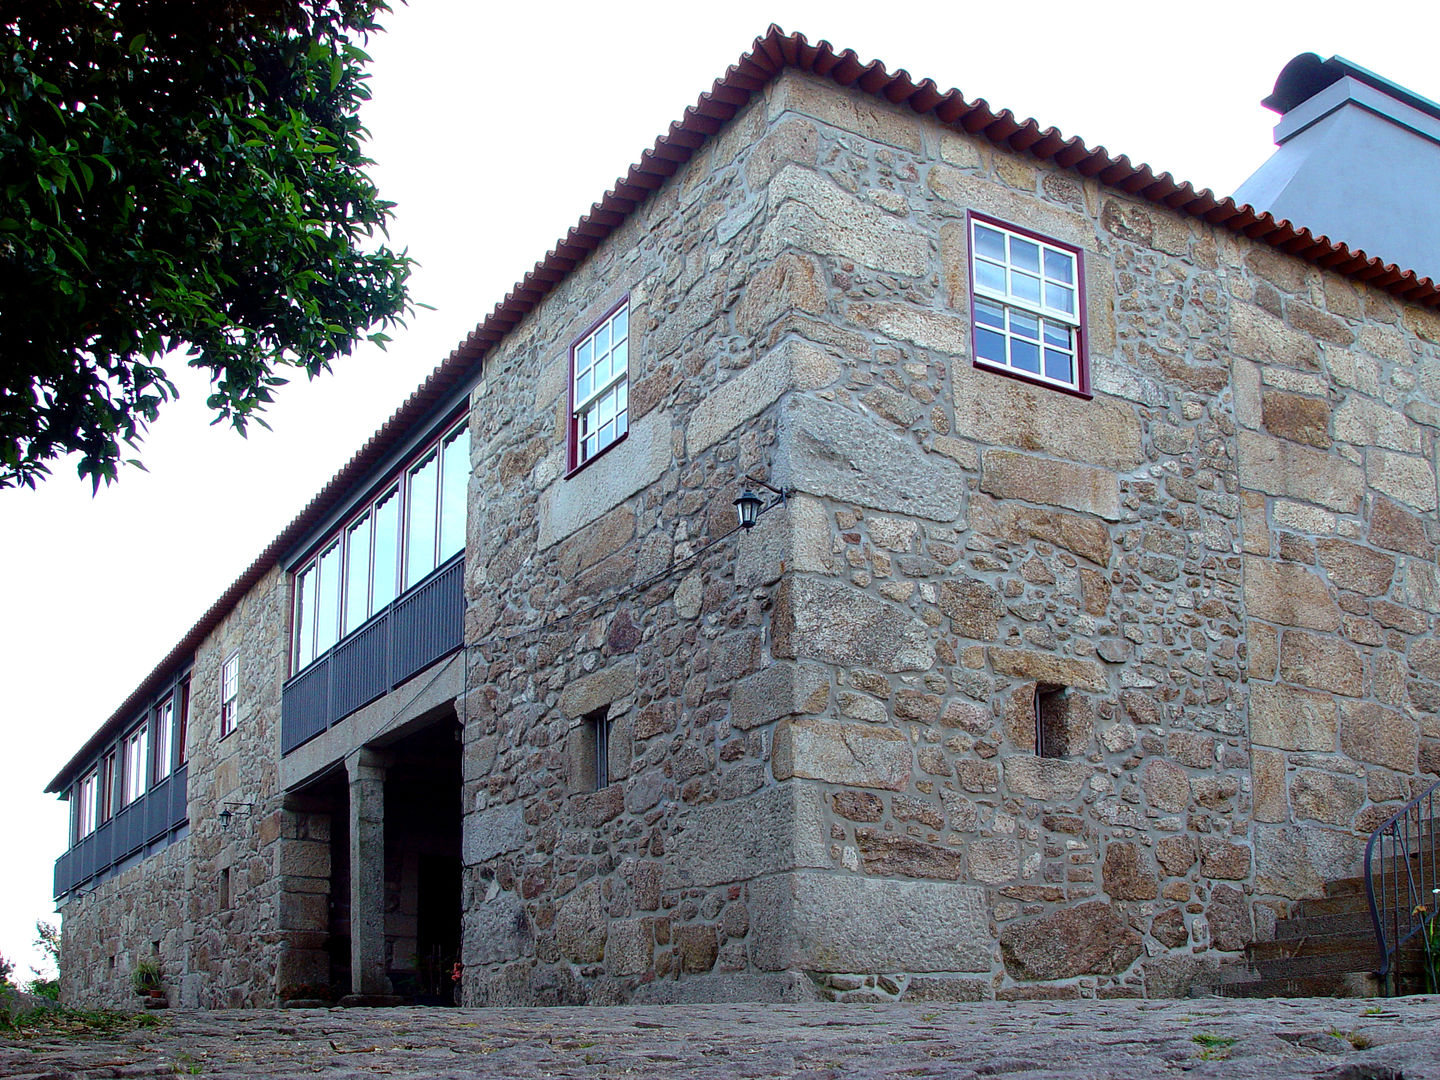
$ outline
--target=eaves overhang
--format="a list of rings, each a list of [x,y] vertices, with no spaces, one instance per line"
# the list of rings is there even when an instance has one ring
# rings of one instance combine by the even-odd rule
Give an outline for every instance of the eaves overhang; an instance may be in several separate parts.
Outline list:
[[[1433,281],[1230,199],[1109,152],[1002,109],[997,111],[981,97],[970,102],[956,89],[941,91],[931,79],[916,80],[902,68],[891,73],[880,60],[862,62],[852,49],[838,51],[825,40],[812,45],[803,35],[772,26],[666,130],[564,236],[525,274],[376,433],[244,571],[46,787],[47,792],[63,792],[87,762],[220,623],[239,600],[310,530],[323,520],[405,437],[409,427],[475,375],[486,354],[773,79],[788,68],[801,71],[931,118],[953,130],[984,138],[1001,150],[1033,157],[1125,193],[1206,222],[1424,307],[1440,307],[1440,289]]]

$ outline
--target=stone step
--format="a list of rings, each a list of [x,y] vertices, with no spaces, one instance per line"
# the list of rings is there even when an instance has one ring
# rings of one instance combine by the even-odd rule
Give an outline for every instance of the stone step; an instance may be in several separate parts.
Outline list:
[[[1288,960],[1299,957],[1338,957],[1345,960],[1352,958],[1361,959],[1353,970],[1363,970],[1378,962],[1370,958],[1379,954],[1373,933],[1353,933],[1312,936],[1252,943],[1246,950],[1246,955],[1252,964]]]
[[[1279,941],[1292,941],[1297,939],[1338,935],[1370,935],[1373,943],[1373,924],[1367,905],[1363,910],[1316,916],[1292,917],[1277,921],[1275,939]]]
[[[1308,997],[1378,997],[1382,991],[1379,980],[1369,973],[1343,972],[1273,978],[1257,978],[1249,980],[1223,983],[1216,988],[1218,995],[1224,997],[1263,998]]]
[[[1324,884],[1324,893],[1326,897],[1359,896],[1364,897],[1366,893],[1365,880],[1362,876],[1328,881]]]
[[[1294,903],[1290,918],[1312,918],[1365,913],[1369,911],[1367,897],[1362,893],[1358,895],[1347,894],[1302,900]]]

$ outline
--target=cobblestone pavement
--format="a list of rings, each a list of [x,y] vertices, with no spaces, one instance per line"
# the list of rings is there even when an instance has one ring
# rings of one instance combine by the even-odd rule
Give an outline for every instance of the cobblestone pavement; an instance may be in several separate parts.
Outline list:
[[[848,1078],[1004,1077],[1008,1080],[1085,1077],[1146,1080],[1167,1076],[1351,1080],[1440,1080],[1440,996],[1371,1001],[1357,999],[1121,1001],[868,1005],[712,1005],[586,1008],[427,1010],[415,1009],[170,1012],[158,1026],[110,1039],[63,1040],[48,1036],[0,1039],[0,1077],[54,1080],[192,1074],[218,1078],[323,1077],[329,1080],[382,1076],[465,1078],[483,1077]]]

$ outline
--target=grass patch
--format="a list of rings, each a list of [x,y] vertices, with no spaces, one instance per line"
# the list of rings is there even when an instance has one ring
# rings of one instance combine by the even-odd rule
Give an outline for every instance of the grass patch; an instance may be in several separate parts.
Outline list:
[[[161,1019],[149,1013],[128,1013],[109,1010],[58,1008],[38,1008],[18,1013],[0,1012],[0,1034],[13,1037],[35,1037],[39,1036],[80,1038],[115,1037],[134,1031],[157,1027]]]
[[[1230,1047],[1240,1040],[1236,1037],[1224,1036],[1201,1032],[1192,1036],[1192,1041],[1202,1048],[1198,1056],[1203,1060],[1217,1060],[1225,1057]]]

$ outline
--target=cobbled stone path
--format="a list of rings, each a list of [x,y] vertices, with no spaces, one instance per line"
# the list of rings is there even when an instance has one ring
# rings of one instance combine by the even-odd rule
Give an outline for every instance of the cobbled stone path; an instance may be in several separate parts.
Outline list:
[[[609,1077],[721,1078],[957,1078],[1153,1080],[1163,1077],[1361,1080],[1440,1080],[1440,996],[1370,1001],[1357,999],[1121,1001],[867,1005],[711,1005],[545,1009],[172,1011],[159,1026],[111,1039],[68,1040],[46,1037],[0,1039],[0,1076],[18,1080],[195,1075],[217,1078],[323,1077],[329,1080],[391,1076],[450,1078]]]

